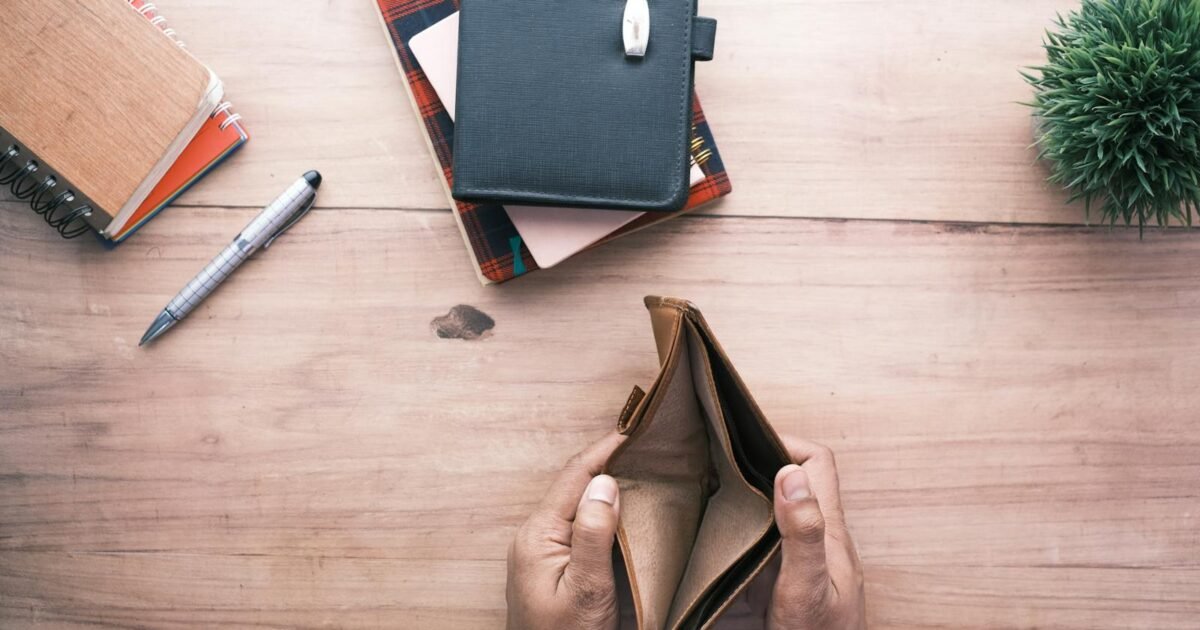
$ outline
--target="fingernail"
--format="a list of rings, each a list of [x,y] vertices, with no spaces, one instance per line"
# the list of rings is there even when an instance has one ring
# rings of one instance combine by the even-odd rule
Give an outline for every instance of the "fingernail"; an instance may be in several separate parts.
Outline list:
[[[610,505],[614,505],[617,497],[618,489],[616,482],[611,476],[605,475],[598,475],[589,484],[587,488],[586,495],[589,500],[596,500],[604,502]]]
[[[797,466],[796,468],[785,475],[782,481],[782,490],[784,498],[789,501],[797,501],[806,499],[810,497],[811,493],[807,476],[804,470]]]

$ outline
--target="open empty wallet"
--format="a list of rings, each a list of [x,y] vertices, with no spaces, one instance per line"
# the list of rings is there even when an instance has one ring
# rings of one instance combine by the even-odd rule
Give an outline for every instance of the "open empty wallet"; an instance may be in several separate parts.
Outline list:
[[[616,479],[620,490],[619,547],[627,572],[639,630],[706,629],[777,553],[781,542],[772,511],[774,474],[791,460],[694,304],[674,298],[646,297],[662,369],[647,393],[636,387],[619,420],[619,431],[628,436],[607,462],[605,471]]]

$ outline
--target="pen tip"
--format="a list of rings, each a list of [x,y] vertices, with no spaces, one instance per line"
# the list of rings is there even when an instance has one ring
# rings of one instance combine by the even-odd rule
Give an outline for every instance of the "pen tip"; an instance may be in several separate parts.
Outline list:
[[[174,326],[177,321],[168,311],[164,310],[158,316],[146,331],[137,346],[141,347],[152,341],[169,329]]]
[[[320,173],[314,170],[310,170],[304,174],[304,178],[315,191],[322,183],[322,177]]]

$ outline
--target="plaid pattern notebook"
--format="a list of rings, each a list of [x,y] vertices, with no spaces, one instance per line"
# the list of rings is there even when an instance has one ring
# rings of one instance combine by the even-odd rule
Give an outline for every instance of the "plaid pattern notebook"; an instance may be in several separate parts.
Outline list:
[[[414,36],[458,11],[458,0],[376,0],[412,100],[427,134],[431,150],[442,174],[448,197],[453,175],[452,170],[453,122],[409,47],[409,41]],[[491,203],[480,204],[460,202],[451,198],[458,222],[484,284],[503,282],[538,269],[537,264],[502,205]],[[731,185],[698,99],[693,99],[694,148],[693,156],[706,177],[692,186],[685,212],[729,193]],[[601,243],[673,217],[679,214],[647,213],[603,238]]]

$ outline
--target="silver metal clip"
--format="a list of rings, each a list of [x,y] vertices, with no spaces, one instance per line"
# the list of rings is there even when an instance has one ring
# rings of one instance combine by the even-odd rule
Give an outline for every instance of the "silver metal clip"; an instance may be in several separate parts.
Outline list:
[[[315,190],[309,201],[304,206],[299,209],[263,244],[262,248],[266,249],[281,235],[293,226],[311,210],[315,203],[316,197]]]
[[[626,0],[623,18],[622,31],[626,57],[645,57],[650,35],[650,16],[647,0]]]

